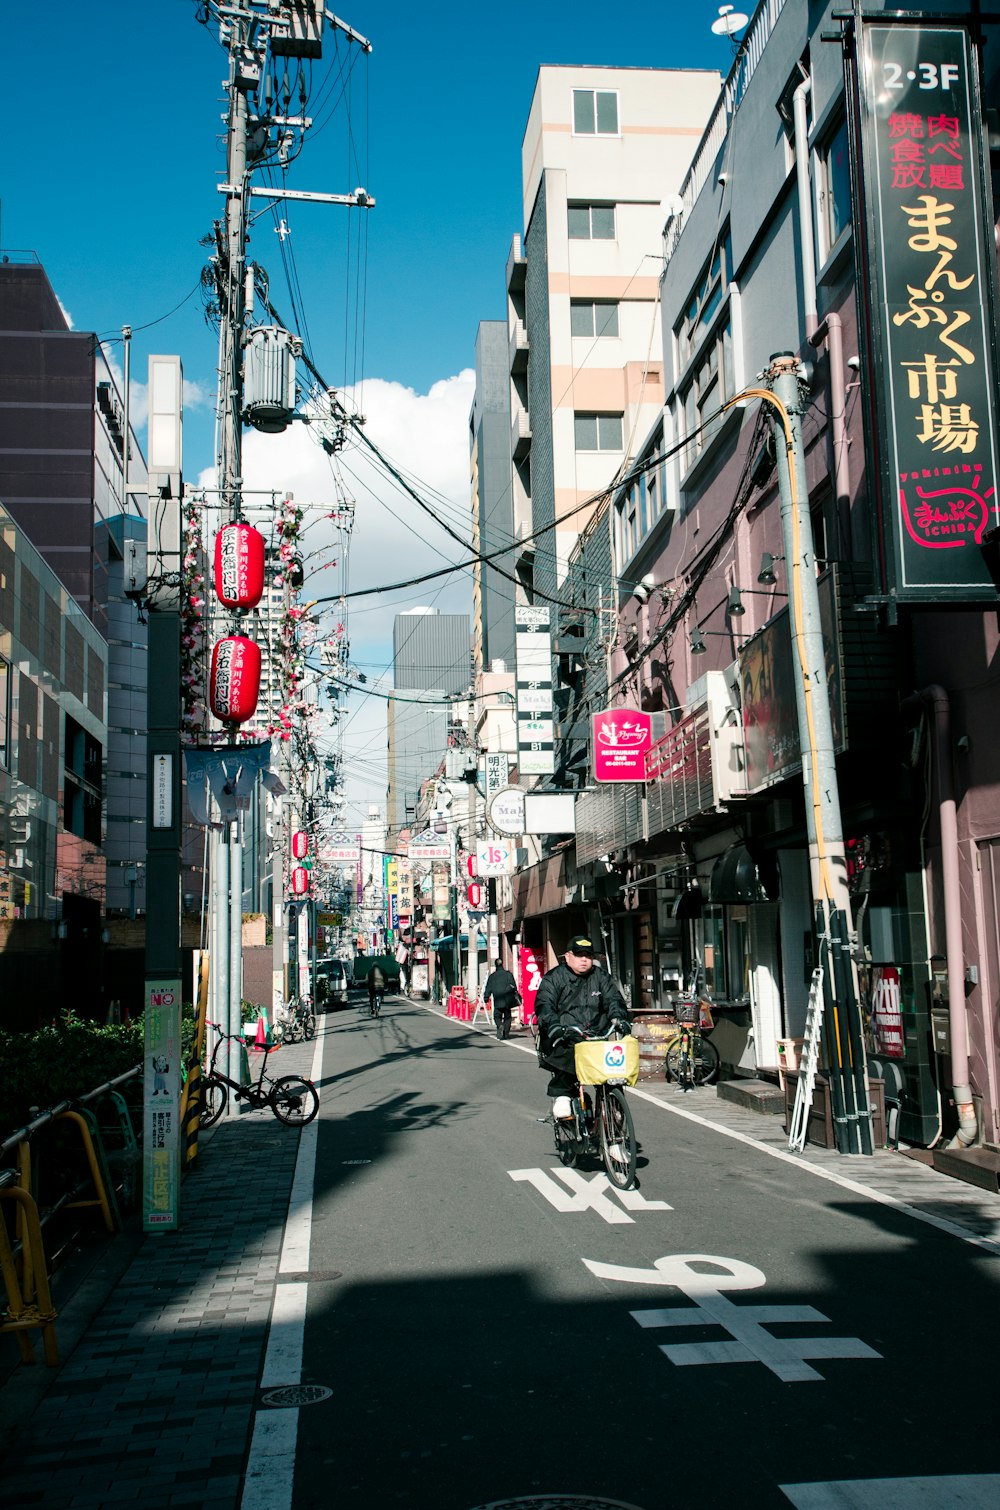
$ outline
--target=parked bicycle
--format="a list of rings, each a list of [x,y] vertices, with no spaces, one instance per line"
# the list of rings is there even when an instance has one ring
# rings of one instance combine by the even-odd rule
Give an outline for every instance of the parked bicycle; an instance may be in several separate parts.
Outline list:
[[[283,1042],[296,1043],[314,1038],[316,1030],[316,1017],[308,998],[303,1000],[293,999],[284,1010],[281,1022],[281,1037]]]
[[[614,1038],[610,1029],[608,1034],[575,1043],[574,1056],[577,1082],[568,1096],[571,1110],[568,1117],[549,1116],[554,1125],[556,1154],[563,1166],[574,1167],[582,1155],[600,1155],[609,1178],[617,1188],[628,1189],[635,1180],[637,1147],[631,1113],[624,1093],[626,1085],[635,1083],[638,1075],[638,1044],[634,1038]]]
[[[208,1071],[201,1081],[200,1127],[209,1127],[219,1120],[226,1109],[231,1090],[237,1101],[246,1101],[254,1110],[268,1107],[279,1121],[290,1126],[304,1126],[317,1116],[320,1098],[312,1081],[298,1075],[288,1075],[273,1079],[266,1075],[267,1058],[275,1045],[267,1045],[263,1048],[258,1078],[245,1086],[219,1069],[218,1060],[222,1047],[232,1042],[243,1043],[236,1035],[223,1033],[219,1024],[209,1023],[220,1035],[214,1047]]]
[[[682,1092],[714,1083],[719,1071],[720,1057],[717,1048],[704,1034],[714,1026],[708,1001],[692,990],[678,994],[675,1003],[677,1022],[676,1030],[668,1041],[666,1052],[666,1076],[678,1084]]]

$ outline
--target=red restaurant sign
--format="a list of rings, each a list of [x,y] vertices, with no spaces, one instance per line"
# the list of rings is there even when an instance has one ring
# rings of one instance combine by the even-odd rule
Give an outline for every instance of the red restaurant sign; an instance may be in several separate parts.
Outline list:
[[[615,708],[594,715],[592,722],[592,740],[595,780],[602,782],[646,782],[646,754],[651,744],[651,715],[629,708]]]

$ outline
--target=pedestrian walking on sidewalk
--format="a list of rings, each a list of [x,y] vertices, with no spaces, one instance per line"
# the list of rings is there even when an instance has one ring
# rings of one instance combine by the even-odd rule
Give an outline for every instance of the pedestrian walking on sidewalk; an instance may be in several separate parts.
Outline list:
[[[510,1033],[512,1010],[521,1000],[513,974],[502,966],[502,961],[498,957],[495,961],[495,968],[486,981],[483,993],[484,1002],[492,1000],[497,1040],[509,1038]]]

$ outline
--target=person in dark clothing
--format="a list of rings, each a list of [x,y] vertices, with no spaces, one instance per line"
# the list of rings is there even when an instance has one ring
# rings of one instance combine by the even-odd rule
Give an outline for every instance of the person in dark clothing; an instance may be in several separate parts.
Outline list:
[[[535,1012],[540,1031],[539,1062],[552,1073],[546,1093],[551,1097],[563,1096],[575,1087],[574,1043],[586,1037],[604,1034],[614,1025],[626,1033],[631,1025],[631,1015],[622,993],[611,975],[594,961],[594,944],[588,935],[579,934],[570,939],[562,963],[546,973],[539,987],[535,1002]]]
[[[521,1001],[514,975],[502,966],[502,961],[498,957],[495,961],[495,967],[487,979],[483,992],[484,1003],[492,1000],[497,1039],[507,1039],[510,1034],[512,1008]]]
[[[380,1001],[384,994],[387,982],[386,973],[380,961],[376,959],[369,972],[367,981],[370,1010],[374,1005],[376,994],[378,994]]]

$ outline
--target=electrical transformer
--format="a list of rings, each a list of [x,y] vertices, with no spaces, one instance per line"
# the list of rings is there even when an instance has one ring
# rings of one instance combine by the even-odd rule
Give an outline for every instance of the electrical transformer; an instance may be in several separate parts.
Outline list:
[[[249,330],[244,357],[244,419],[255,428],[266,433],[280,433],[287,428],[295,410],[295,361],[302,351],[301,341],[286,330],[273,326],[259,326]]]

